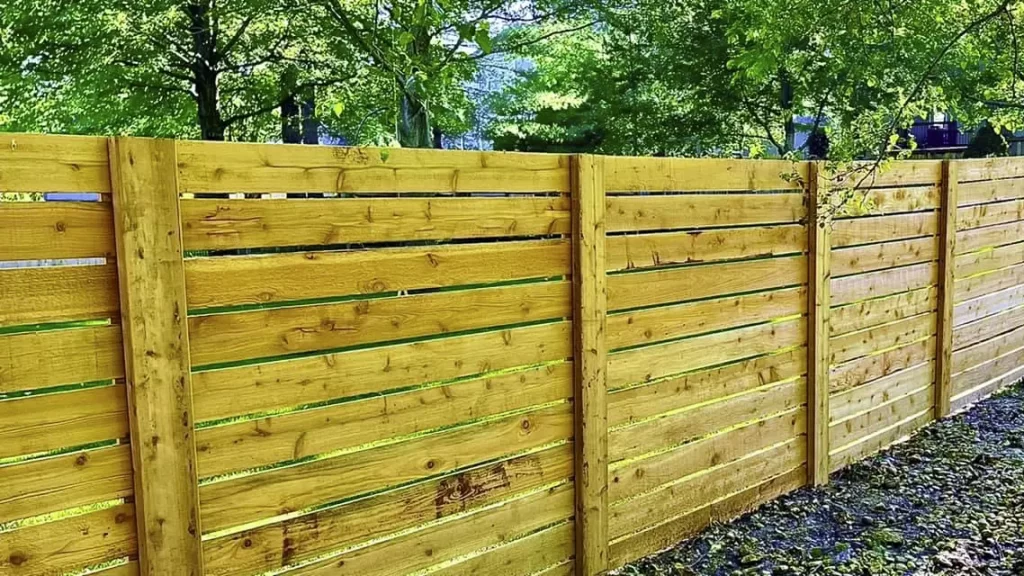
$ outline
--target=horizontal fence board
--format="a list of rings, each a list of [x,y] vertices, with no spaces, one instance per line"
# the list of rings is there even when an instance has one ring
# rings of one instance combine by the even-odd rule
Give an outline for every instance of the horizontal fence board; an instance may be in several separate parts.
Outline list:
[[[609,535],[613,540],[671,519],[698,508],[723,495],[738,492],[785,472],[806,462],[806,442],[791,440],[783,444],[746,456],[740,460],[713,467],[696,475],[621,503],[611,505],[609,512]]]
[[[513,538],[524,536],[564,519],[573,513],[573,491],[571,485],[566,484],[509,502],[502,506],[473,514],[454,522],[443,523],[433,527],[362,548],[295,570],[292,574],[306,576],[314,575],[323,576],[391,576],[405,574],[428,568],[436,563],[445,562],[484,548],[495,546]]]
[[[1006,224],[1002,224],[958,232],[956,242],[956,254],[964,254],[983,249],[996,247],[1019,242],[1024,238],[1024,221],[1015,221]]]
[[[965,173],[965,169],[969,171],[968,167],[961,165],[960,170],[961,183],[958,187],[958,205],[962,206],[1020,198],[1024,197],[1024,179],[985,179],[984,181],[968,182],[964,179],[972,179],[969,173]]]
[[[426,431],[572,397],[572,364],[565,363],[539,367],[524,371],[382,397],[377,397],[323,408],[240,422],[196,431],[196,445],[200,477],[213,476],[360,446],[382,440]]]
[[[871,300],[863,301],[834,308],[830,312],[830,333],[833,337],[910,317],[919,314],[936,310],[937,302],[937,287],[929,287]]]
[[[0,270],[0,326],[96,319],[117,317],[119,313],[119,296],[116,265],[109,264],[97,266],[72,266],[23,268]]]
[[[554,576],[556,569],[565,570],[566,564],[562,564],[574,554],[574,525],[570,522],[565,522],[554,527],[540,531],[496,548],[489,549],[481,554],[431,572],[432,576],[473,576],[481,574],[500,574],[504,576]],[[574,570],[570,566],[567,571],[558,572],[566,576],[571,576]]]
[[[957,209],[957,232],[983,227],[1008,223],[1019,220],[1024,220],[1024,198],[1006,201],[962,207]]]
[[[892,400],[933,385],[935,376],[935,363],[931,361],[874,380],[869,383],[830,396],[830,423],[836,423],[869,411]]]
[[[83,192],[110,193],[110,178],[106,138],[87,136],[66,136],[15,134],[5,134],[0,140],[0,192]]]
[[[741,362],[613,392],[608,397],[608,422],[610,427],[641,421],[660,414],[747,392],[769,384],[799,377],[806,373],[806,349],[802,348]]]
[[[759,389],[720,401],[658,418],[647,420],[622,428],[612,429],[609,433],[609,458],[611,462],[634,458],[657,451],[673,447],[709,434],[770,415],[794,409],[806,402],[806,383],[805,378]]]
[[[832,279],[831,284],[832,306],[840,306],[869,299],[878,298],[895,294],[908,292],[936,285],[938,281],[938,263],[930,262],[903,267]]]
[[[938,220],[936,211],[902,214],[883,216],[869,216],[836,220],[833,224],[832,237],[832,248],[838,248],[926,236],[934,236],[938,230]]]
[[[568,155],[489,152],[319,146],[284,146],[272,144],[221,143],[179,141],[177,147],[179,190],[184,193],[288,193],[429,192],[569,192]]]
[[[128,437],[127,398],[124,383],[85,390],[0,401],[0,438],[5,439],[0,445],[0,458],[32,454],[108,440]]]
[[[830,470],[834,472],[866,458],[890,446],[901,439],[912,434],[934,420],[932,410],[929,406],[923,411],[873,434],[830,454]]]
[[[802,194],[732,194],[721,194],[607,196],[606,226],[607,232],[648,231],[712,227],[799,223],[807,217]]]
[[[1024,303],[1024,285],[1016,285],[959,303],[954,307],[954,325],[958,327],[971,322],[1018,307]]]
[[[276,356],[436,335],[490,327],[565,318],[571,314],[571,285],[565,281],[558,281],[462,291],[442,292],[351,302],[190,317],[188,321],[192,364],[202,365]]]
[[[322,246],[383,242],[494,238],[567,234],[570,229],[569,198],[558,197],[489,197],[278,199],[183,199],[181,205],[183,243],[186,250],[214,250],[293,246]]]
[[[204,530],[211,532],[339,500],[393,485],[419,480],[474,464],[568,440],[572,435],[572,406],[561,404],[526,414],[507,417],[477,425],[453,429],[402,443],[366,450],[319,461],[205,485],[200,488]]]
[[[471,284],[483,284],[525,279],[564,276],[569,274],[571,254],[569,241],[553,240],[402,248],[330,252],[318,252],[190,259],[185,262],[187,296],[189,308],[197,308],[276,303],[312,299],[448,287]]]
[[[572,475],[572,445],[562,445],[496,463],[470,469],[454,475],[430,480],[405,488],[310,514],[204,542],[205,570],[214,576],[231,576],[264,572],[381,537],[441,518],[504,500],[517,494],[534,490]]]
[[[688,336],[778,319],[785,317],[806,313],[806,288],[801,287],[694,302],[609,315],[607,321],[607,341],[610,349],[656,342],[678,337]]]
[[[867,411],[850,417],[830,425],[829,430],[830,438],[829,442],[836,452],[842,451],[846,447],[870,435],[885,429],[898,422],[929,409],[934,405],[934,393],[931,387],[927,386],[873,407]]]
[[[117,506],[82,515],[33,526],[7,533],[0,537],[0,571],[8,574],[41,575],[75,573],[87,567],[135,554],[137,550],[134,504],[122,504]]]
[[[94,202],[2,202],[0,206],[0,261],[17,260],[69,259],[99,257],[113,258],[115,252],[111,203]]]
[[[120,326],[114,325],[68,330],[62,330],[4,335],[0,335],[0,394],[63,385],[115,379],[124,377],[124,356]]]
[[[918,238],[833,250],[831,254],[831,268],[833,277],[837,277],[932,261],[938,259],[938,242],[936,237]]]
[[[749,358],[787,348],[800,346],[806,343],[806,321],[802,319],[782,323],[757,325],[648,347],[632,349],[608,355],[607,382],[611,389],[737,360]]]
[[[1000,158],[995,157],[980,159],[963,159],[957,160],[958,166],[959,182],[969,182],[979,180],[991,180],[1007,178],[1024,177],[1024,167],[1018,158],[1006,157]]]
[[[786,257],[699,266],[694,266],[655,271],[612,275],[608,277],[608,310],[617,310],[719,296],[731,293],[748,292],[806,284],[807,269],[805,256]]]
[[[745,228],[721,230],[702,230],[635,235],[620,235],[607,237],[606,267],[608,271],[654,267],[658,266],[798,253],[806,251],[807,240],[805,227],[797,225]]]
[[[1024,306],[1017,307],[1002,311],[973,322],[956,327],[953,334],[953,349],[958,350],[992,338],[1024,324]]]
[[[880,187],[898,187],[922,185],[938,185],[941,180],[941,163],[927,160],[905,160],[878,167],[875,161],[866,161],[854,163],[845,179],[846,183],[856,185],[862,189]]]
[[[953,374],[961,372],[982,364],[992,359],[1006,354],[1016,349],[1024,346],[1024,326],[1016,326],[1011,330],[985,341],[953,352],[952,361],[952,368]]]
[[[915,187],[861,189],[852,192],[850,199],[842,205],[835,216],[841,217],[860,216],[868,214],[877,215],[938,209],[941,191],[939,187],[933,186]]]
[[[739,492],[716,499],[711,503],[700,508],[611,543],[610,550],[612,567],[620,567],[629,562],[671,546],[693,535],[715,522],[724,522],[755,508],[762,503],[794,490],[806,484],[807,468],[803,465],[797,468]]]
[[[971,390],[1015,371],[1024,366],[1024,346],[992,358],[983,363],[957,374],[953,376],[953,394]]]
[[[648,157],[605,157],[605,187],[610,192],[708,191],[781,190],[800,189],[798,178],[807,179],[807,164],[780,160],[654,158]]]
[[[993,394],[1006,386],[1020,381],[1024,374],[1024,365],[1014,370],[974,388],[965,389],[959,385],[958,376],[953,377],[954,394],[951,400],[951,410],[960,411]]]
[[[615,503],[652,490],[656,488],[715,467],[738,459],[745,455],[768,448],[773,445],[793,439],[806,433],[806,409],[800,408],[793,411],[782,413],[713,434],[646,458],[623,462],[610,470],[609,501]]]
[[[1024,262],[1024,242],[1018,242],[989,250],[956,256],[954,270],[955,277],[966,277],[1003,268]]]
[[[130,446],[118,445],[94,450],[71,453],[49,458],[18,463],[0,468],[0,477],[4,478],[0,485],[0,523],[92,504],[129,497],[133,492],[133,476]]]
[[[270,363],[194,373],[192,379],[196,421],[203,421],[284,408],[440,381],[498,370],[569,358],[572,354],[569,322],[520,328]]]
[[[927,313],[865,330],[846,334],[832,339],[829,345],[831,364],[840,364],[857,358],[917,341],[935,335],[937,319],[935,314]]]
[[[958,304],[1020,285],[1024,284],[1024,263],[1003,269],[968,278],[955,280],[954,289],[954,302]]]
[[[831,368],[830,387],[832,393],[836,393],[865,384],[871,381],[924,362],[930,359],[934,358],[936,346],[935,337],[925,341],[912,343],[900,348],[860,358]]]

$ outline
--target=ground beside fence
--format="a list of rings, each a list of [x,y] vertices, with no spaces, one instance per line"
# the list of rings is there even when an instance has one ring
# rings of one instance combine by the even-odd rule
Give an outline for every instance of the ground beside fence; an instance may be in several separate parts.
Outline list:
[[[770,503],[735,522],[713,526],[698,537],[660,555],[626,566],[621,575],[842,574],[885,575],[1024,575],[1024,384],[1019,384],[1004,393],[982,402],[970,411],[931,426],[909,441],[843,471],[825,488],[800,490]]]

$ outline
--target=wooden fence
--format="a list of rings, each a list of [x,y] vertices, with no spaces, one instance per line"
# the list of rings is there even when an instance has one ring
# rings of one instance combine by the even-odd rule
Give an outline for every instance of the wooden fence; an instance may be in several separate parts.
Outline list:
[[[593,575],[668,546],[716,520],[729,518],[850,464],[1024,376],[1024,160],[901,162],[869,181],[852,202],[823,227],[833,183],[819,164],[772,161],[696,160],[368,149],[5,135],[0,146],[0,193],[91,192],[91,202],[0,202],[0,266],[0,318],[0,574],[97,574],[566,575]]]

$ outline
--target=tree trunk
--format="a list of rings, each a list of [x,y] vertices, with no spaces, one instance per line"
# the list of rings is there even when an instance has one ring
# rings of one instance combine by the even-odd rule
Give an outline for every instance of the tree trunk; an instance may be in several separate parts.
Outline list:
[[[788,73],[785,69],[781,69],[779,74],[780,84],[780,105],[784,119],[785,142],[784,145],[785,149],[780,151],[781,156],[796,149],[795,140],[795,125],[793,111],[793,103],[794,99],[792,83]]]
[[[398,128],[399,143],[404,147],[415,148],[432,148],[433,144],[427,109],[422,101],[404,92],[400,104]]]
[[[191,66],[199,126],[204,140],[225,140],[225,127],[219,106],[219,75],[217,68],[219,57],[215,43],[210,18],[210,3],[206,0],[198,0],[190,3],[184,7],[190,23],[189,29],[193,46],[193,60]]]

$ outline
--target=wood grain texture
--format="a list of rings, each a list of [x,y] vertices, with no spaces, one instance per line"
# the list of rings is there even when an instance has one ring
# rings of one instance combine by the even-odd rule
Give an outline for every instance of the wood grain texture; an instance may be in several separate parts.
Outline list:
[[[144,576],[171,575],[199,576],[203,575],[196,470],[185,289],[175,164],[175,141],[116,138],[109,141],[121,301],[121,323],[123,328],[135,481],[135,500],[138,519],[140,570]]]
[[[830,339],[830,365],[843,363],[858,358],[925,339],[936,334],[937,319],[935,314],[926,313],[861,331],[850,333]]]
[[[701,230],[634,235],[618,235],[607,238],[607,271],[613,271],[670,265],[799,253],[806,251],[806,236],[801,225],[773,226],[718,230]]]
[[[844,468],[849,465],[864,459],[884,449],[916,432],[933,420],[933,409],[929,403],[922,411],[866,436],[859,441],[848,445],[842,449],[835,452],[831,455],[831,471],[835,472]]]
[[[837,248],[926,236],[932,236],[937,233],[938,223],[936,211],[880,216],[868,216],[838,220],[834,221],[831,237],[832,247]]]
[[[1024,220],[1024,198],[957,208],[957,232],[983,227],[1008,223],[1019,220]]]
[[[939,280],[938,284],[936,381],[933,401],[936,419],[944,418],[950,411],[951,385],[951,370],[953,347],[955,277],[959,275],[957,262],[954,256],[957,252],[957,215],[959,178],[958,174],[959,164],[952,160],[943,160],[943,195],[939,215],[940,226],[939,237],[940,252],[939,257]]]
[[[806,178],[807,164],[777,160],[713,159],[606,157],[606,184],[608,192],[712,191],[781,190],[795,190],[800,186],[796,178],[786,178],[792,174]]]
[[[953,351],[958,350],[992,338],[1000,334],[1013,329],[1018,326],[1024,325],[1024,306],[1018,306],[994,314],[972,322],[955,327],[953,337]]]
[[[106,140],[100,137],[62,136],[18,134],[4,134],[0,139],[0,192],[85,192],[110,193],[110,186]]]
[[[834,250],[831,257],[833,276],[837,277],[932,261],[938,258],[938,243],[935,237],[920,238],[881,243]]]
[[[897,423],[925,412],[930,412],[934,407],[935,393],[931,384],[904,395],[871,407],[868,411],[855,415],[833,424],[829,428],[830,442],[836,452],[840,452],[845,448],[888,428]]]
[[[17,268],[0,270],[0,326],[6,326],[81,320],[105,319],[118,316],[117,269],[113,264],[100,265]]]
[[[179,144],[178,177],[181,191],[187,193],[223,192],[272,193],[446,192],[461,193],[484,192],[569,192],[568,157],[563,155],[496,152],[450,151],[260,144],[193,142],[184,141]]]
[[[925,341],[915,342],[899,348],[864,357],[833,367],[831,371],[831,390],[833,394],[865,384],[871,381],[894,373],[900,370],[934,359],[936,347],[935,338],[931,338]]]
[[[964,206],[999,201],[1016,199],[1024,197],[1024,179],[1016,178],[1011,179],[995,178],[992,173],[985,180],[968,182],[963,179],[971,177],[967,175],[961,176],[962,180],[959,186],[961,190],[958,200],[958,206]],[[964,170],[971,171],[971,165],[966,163],[961,165]]]
[[[25,260],[91,258],[96,257],[112,258],[115,252],[111,203],[91,202],[0,202],[0,260]]]
[[[865,177],[864,168],[871,168],[875,165],[873,161],[858,162],[854,164],[855,171],[850,179],[862,188],[897,187],[931,185],[936,186],[940,184],[941,178],[940,162],[928,160],[908,160],[893,163],[869,174]]]
[[[207,250],[253,248],[276,246],[323,246],[365,243],[529,236],[568,234],[570,227],[569,200],[563,196],[548,197],[464,198],[459,197],[405,198],[263,199],[235,199],[229,200],[187,199],[182,201],[183,243],[187,250]]]
[[[928,262],[920,264],[831,279],[832,306],[840,306],[917,290],[934,286],[939,282],[937,262]]]
[[[961,166],[959,176],[959,182],[969,182],[981,180],[994,180],[1008,178],[1024,177],[1024,165],[1019,158],[1004,157],[1004,158],[968,159],[960,162]]]
[[[935,381],[935,362],[930,361],[875,380],[863,385],[832,395],[830,399],[830,425],[869,411],[892,400],[922,389],[931,387]]]
[[[939,205],[940,189],[937,185],[924,187],[872,188],[857,190],[852,192],[851,200],[842,206],[836,215],[840,217],[861,216],[865,212],[876,215],[906,212],[913,212],[937,209]]]
[[[955,280],[954,300],[958,306],[962,303],[1024,284],[1024,264],[1020,264],[971,277]]]
[[[963,254],[1019,242],[1024,235],[1024,221],[1015,221],[1007,223],[957,232],[956,245],[957,254]]]
[[[606,254],[605,221],[605,172],[604,159],[590,155],[577,155],[572,157],[573,210],[573,346],[575,427],[574,446],[576,452],[574,485],[575,499],[575,563],[580,576],[598,576],[608,569],[608,416],[607,412],[608,366],[607,325],[608,295],[606,271],[609,265]]]
[[[471,576],[481,574],[501,574],[505,576],[546,576],[555,574],[555,570],[565,570],[563,562],[570,559],[574,552],[574,525],[570,522],[566,522],[516,540],[511,543],[487,550],[480,554],[444,567],[431,573],[438,576]],[[569,568],[567,572],[560,572],[566,576],[573,574],[573,569]],[[550,571],[545,569],[551,567]]]
[[[63,385],[116,379],[124,377],[124,361],[120,325],[88,327],[80,329],[33,332],[0,336],[0,393],[9,393]]]
[[[833,308],[830,313],[830,332],[833,337],[857,330],[862,330],[870,327],[895,321],[935,310],[937,303],[937,288],[932,286],[875,299],[845,305]]]
[[[1024,242],[1018,242],[987,250],[954,256],[953,274],[955,278],[964,278],[1004,268],[1018,264],[1024,263]]]
[[[705,227],[799,223],[806,215],[802,195],[793,193],[781,194],[748,194],[732,193],[720,194],[607,196],[607,232],[646,231],[701,228]]]
[[[843,234],[837,222],[835,232],[825,209],[830,200],[828,184],[823,164],[815,162],[810,165],[808,192],[809,215],[807,227],[808,241],[808,268],[807,369],[807,461],[808,483],[814,486],[828,484],[829,448],[828,427],[830,378],[830,310],[834,302],[831,293],[833,287],[831,262],[832,246],[837,244],[832,232]]]

